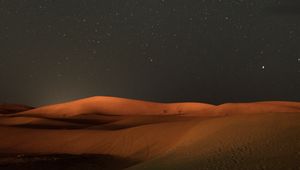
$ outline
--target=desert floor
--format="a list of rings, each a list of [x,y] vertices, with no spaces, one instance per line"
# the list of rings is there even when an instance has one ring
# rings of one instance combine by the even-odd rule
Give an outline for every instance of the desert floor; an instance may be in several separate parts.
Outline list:
[[[61,104],[41,107],[36,109],[18,105],[1,105],[0,110],[0,169],[126,169],[250,169],[290,169],[294,170],[300,169],[300,103],[294,102],[263,102],[247,104],[229,104],[218,106],[194,103],[176,104],[168,105],[123,99],[105,98],[90,98]]]

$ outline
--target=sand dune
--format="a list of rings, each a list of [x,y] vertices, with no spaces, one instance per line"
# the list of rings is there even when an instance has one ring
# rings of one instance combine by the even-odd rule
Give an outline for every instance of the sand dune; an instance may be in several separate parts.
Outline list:
[[[64,103],[41,107],[18,113],[24,115],[31,115],[47,117],[71,117],[76,115],[91,114],[116,115],[131,115],[135,116],[154,115],[173,115],[196,116],[210,117],[237,114],[249,114],[277,112],[277,113],[284,112],[299,112],[300,108],[300,103],[296,102],[279,102],[281,101],[267,102],[245,103],[223,104],[218,106],[202,103],[194,103],[190,102],[180,103],[163,103],[151,102],[129,99],[101,96],[95,96],[97,97],[92,97]]]
[[[226,104],[216,106],[202,103],[158,103],[110,97],[93,97],[60,104],[45,106],[16,113],[8,114],[1,114],[0,119],[0,169],[37,168],[47,165],[53,169],[87,169],[182,169],[300,169],[300,102],[266,102]]]
[[[215,106],[211,105],[202,103],[162,103],[142,101],[138,100],[128,99],[113,97],[99,96],[95,96],[97,97],[92,97],[69,102],[47,106],[41,107],[23,112],[17,114],[30,115],[37,115],[51,117],[69,117],[77,115],[90,114],[116,115],[133,115],[137,116],[150,115],[185,115],[198,114],[198,116],[213,116],[213,113],[210,112],[210,108]]]
[[[34,108],[32,107],[23,105],[15,104],[0,104],[0,114],[10,114],[19,112],[26,111]]]

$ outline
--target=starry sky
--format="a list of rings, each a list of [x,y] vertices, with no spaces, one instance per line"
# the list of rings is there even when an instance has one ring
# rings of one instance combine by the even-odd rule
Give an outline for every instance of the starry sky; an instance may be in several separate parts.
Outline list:
[[[300,99],[300,2],[296,0],[0,0],[0,102],[11,103],[21,103],[35,106],[59,102],[97,95],[106,95],[164,102],[187,101],[194,101],[218,104],[228,102],[242,102],[266,100],[287,100],[296,101]]]

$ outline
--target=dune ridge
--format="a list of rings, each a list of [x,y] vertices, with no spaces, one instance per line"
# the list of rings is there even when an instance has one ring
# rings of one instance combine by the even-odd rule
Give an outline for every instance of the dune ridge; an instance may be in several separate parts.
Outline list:
[[[138,116],[145,115],[176,115],[213,117],[214,116],[220,116],[238,114],[253,114],[257,113],[284,112],[300,112],[300,102],[273,101],[246,103],[229,103],[218,105],[214,105],[203,103],[192,102],[176,103],[163,103],[143,101],[139,100],[105,96],[97,96],[58,104],[41,107],[17,113],[21,115],[39,115],[51,117],[51,116],[58,117],[63,117],[74,116],[84,114],[122,115],[134,115]]]

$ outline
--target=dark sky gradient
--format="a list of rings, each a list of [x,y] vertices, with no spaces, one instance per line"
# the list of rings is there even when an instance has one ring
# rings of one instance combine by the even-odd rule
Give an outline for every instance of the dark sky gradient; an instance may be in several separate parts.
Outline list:
[[[166,102],[181,101],[194,101],[214,103],[256,101],[260,100],[300,100],[300,9],[300,3],[296,0],[0,0],[0,102],[29,104],[34,106],[53,103],[96,95],[106,95]]]

